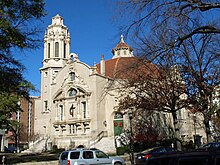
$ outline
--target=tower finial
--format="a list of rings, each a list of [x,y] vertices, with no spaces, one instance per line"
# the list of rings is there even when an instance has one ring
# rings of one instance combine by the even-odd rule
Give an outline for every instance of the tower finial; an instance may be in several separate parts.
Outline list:
[[[122,34],[120,37],[120,43],[124,43],[124,38]]]

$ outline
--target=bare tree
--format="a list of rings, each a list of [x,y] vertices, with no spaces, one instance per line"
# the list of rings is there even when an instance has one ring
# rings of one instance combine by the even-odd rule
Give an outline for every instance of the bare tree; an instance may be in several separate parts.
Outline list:
[[[156,1],[152,0],[127,0],[123,1],[120,1],[120,6],[127,10],[121,10],[126,17],[127,17],[124,11],[128,10],[132,22],[127,24],[126,33],[132,34],[133,40],[137,43],[138,54],[143,57],[156,64],[165,70],[165,73],[169,73],[170,66],[178,66],[179,71],[185,85],[181,90],[168,79],[164,79],[162,84],[166,84],[162,89],[159,85],[151,89],[156,88],[158,93],[160,93],[167,87],[169,87],[166,93],[175,94],[177,93],[174,91],[181,91],[187,94],[187,104],[182,104],[186,109],[189,104],[195,109],[203,114],[207,137],[208,142],[210,139],[210,121],[213,114],[212,105],[212,99],[214,88],[219,85],[219,67],[220,63],[219,46],[219,25],[217,21],[218,17],[216,16],[220,8],[220,3],[216,1],[188,0],[169,0],[165,1],[161,0]],[[175,103],[180,103],[177,98],[183,94],[179,93],[176,98],[175,95],[167,95],[169,96],[173,96],[162,100],[161,97],[156,97],[151,103],[151,107],[156,106],[164,100],[164,108],[169,104],[176,108]],[[146,85],[142,85],[142,90],[145,89]],[[173,115],[175,122],[175,112]],[[149,106],[149,100],[146,100],[148,104]]]
[[[177,112],[183,109],[188,105],[188,101],[185,97],[186,92],[185,85],[182,81],[177,68],[166,61],[172,62],[168,58],[164,59],[164,63],[166,62],[167,66],[162,68],[161,66],[152,64],[151,62],[142,58],[137,58],[135,60],[118,72],[115,80],[119,85],[112,85],[117,89],[121,95],[120,102],[118,108],[119,111],[124,111],[130,108],[130,107],[134,107],[135,112],[138,121],[138,116],[149,114],[155,112],[163,112],[171,114],[172,118],[173,125],[172,126],[175,140],[176,140],[178,148],[181,148],[180,144],[179,127],[177,116]]]
[[[212,117],[216,111],[213,111],[213,94],[216,87],[219,86],[220,71],[219,66],[220,63],[219,48],[218,49],[219,41],[218,36],[210,34],[202,34],[195,37],[192,37],[183,43],[181,48],[182,52],[181,51],[182,67],[182,74],[186,83],[187,91],[188,96],[191,102],[195,109],[203,114],[204,120],[205,129],[207,137],[207,141],[211,141],[210,122]]]
[[[201,0],[118,0],[117,3],[118,8],[121,13],[121,16],[125,18],[130,22],[126,24],[126,28],[123,27],[127,33],[131,31],[138,32],[144,30],[150,30],[149,26],[154,29],[169,24],[171,28],[177,32],[179,28],[180,29],[185,25],[194,24],[195,20],[199,17],[203,24],[196,26],[186,33],[179,33],[174,39],[177,46],[181,45],[183,41],[189,38],[194,35],[199,34],[220,33],[220,27],[218,23],[218,19],[217,15],[219,15],[220,3],[216,0],[205,0],[207,1]],[[181,22],[182,26],[181,27],[175,22]],[[127,18],[130,18],[129,21]]]

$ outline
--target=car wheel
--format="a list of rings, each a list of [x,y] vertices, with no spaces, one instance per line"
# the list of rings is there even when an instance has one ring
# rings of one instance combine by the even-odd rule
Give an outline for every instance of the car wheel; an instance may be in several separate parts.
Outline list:
[[[115,165],[123,165],[121,163],[117,162],[115,163],[113,164]]]

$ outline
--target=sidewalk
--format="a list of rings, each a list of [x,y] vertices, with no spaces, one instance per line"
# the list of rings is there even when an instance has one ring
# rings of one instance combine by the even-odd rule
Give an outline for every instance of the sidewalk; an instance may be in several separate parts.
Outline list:
[[[58,161],[49,161],[47,162],[33,162],[21,163],[13,164],[16,165],[58,165]],[[130,161],[126,161],[126,165],[131,165]]]
[[[20,163],[12,164],[15,165],[58,165],[58,161],[57,160],[55,161],[50,161],[36,162],[32,162]]]

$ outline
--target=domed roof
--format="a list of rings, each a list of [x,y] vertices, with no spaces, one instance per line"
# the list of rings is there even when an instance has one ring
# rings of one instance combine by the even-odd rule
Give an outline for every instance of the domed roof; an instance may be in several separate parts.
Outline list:
[[[155,65],[150,62],[146,60],[140,59],[137,57],[121,57],[117,58],[108,60],[105,61],[105,74],[104,76],[115,79],[123,79],[134,78],[136,77],[144,74],[147,75],[151,74],[152,75],[158,75],[158,69]],[[97,73],[99,74],[101,73],[100,68],[100,64],[98,64],[96,65],[97,69]]]
[[[133,48],[131,48],[128,44],[124,42],[123,37],[124,36],[121,36],[120,43],[116,45],[116,47],[112,49],[115,50],[113,49],[126,48],[130,48],[128,49],[133,50]]]
[[[125,43],[122,34],[120,40],[120,41],[112,51],[114,55],[112,59],[108,60],[104,60],[104,55],[102,55],[102,59],[100,63],[96,65],[97,71],[97,73],[103,76],[104,76],[115,79],[132,79],[137,78],[144,75],[152,75],[152,77],[157,76],[159,71],[157,67],[149,61],[145,59],[133,56],[133,50],[129,45]]]

